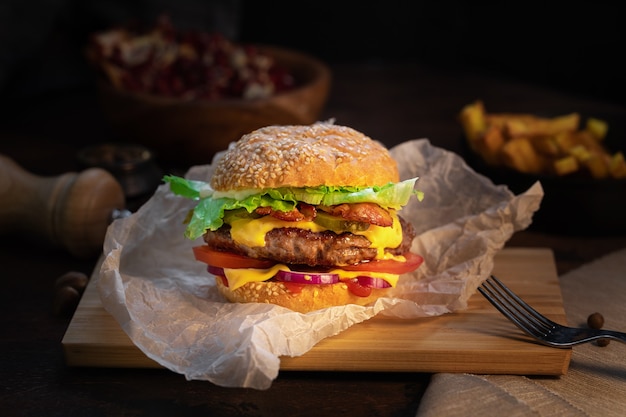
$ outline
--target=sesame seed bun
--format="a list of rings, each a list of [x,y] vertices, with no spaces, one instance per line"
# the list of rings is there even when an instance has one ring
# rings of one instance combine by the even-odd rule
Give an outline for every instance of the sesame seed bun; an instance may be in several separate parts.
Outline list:
[[[310,125],[269,126],[254,131],[242,137],[238,142],[234,143],[217,163],[211,182],[213,189],[220,191],[285,187],[311,187],[323,185],[332,186],[375,186],[399,181],[397,164],[382,144],[351,128],[326,122]]]
[[[335,306],[341,306],[349,304],[366,305],[370,304],[386,294],[387,289],[372,289],[371,294],[366,297],[357,296],[350,292],[347,285],[343,283],[320,285],[303,285],[299,293],[292,293],[284,283],[275,281],[255,282],[247,283],[233,291],[226,287],[220,277],[216,277],[217,290],[229,301],[236,303],[248,303],[252,302],[273,304],[282,306],[297,312],[304,313]]]

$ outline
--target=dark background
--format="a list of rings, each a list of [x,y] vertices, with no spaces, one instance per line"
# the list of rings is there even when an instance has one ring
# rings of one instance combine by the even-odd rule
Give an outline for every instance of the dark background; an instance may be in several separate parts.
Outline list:
[[[262,1],[142,0],[122,1],[40,0],[36,1],[4,0],[0,5],[0,100],[5,104],[39,95],[88,86],[93,83],[93,75],[83,59],[82,51],[90,33],[133,20],[150,23],[161,13],[167,12],[178,29],[217,30],[233,40],[281,45],[308,52],[329,63],[357,62],[375,66],[390,63],[421,63],[437,68],[455,68],[534,82],[577,94],[619,103],[625,103],[624,24],[618,1],[547,2],[487,1],[469,2],[446,0],[433,2],[415,1],[353,2],[327,1]]]
[[[58,175],[77,169],[76,151],[114,138],[99,110],[93,73],[81,54],[90,33],[135,19],[151,23],[161,12],[168,12],[177,27],[220,31],[239,40],[288,46],[312,53],[329,63],[336,79],[327,108],[330,116],[389,145],[415,138],[432,138],[434,144],[454,151],[461,143],[461,131],[454,119],[462,105],[481,97],[494,111],[519,110],[553,115],[573,111],[605,117],[622,146],[625,129],[624,29],[619,2],[598,1],[570,2],[561,4],[503,1],[498,2],[416,1],[355,2],[159,0],[0,0],[0,152],[13,158],[26,169],[39,175]],[[92,415],[208,415],[215,409],[231,415],[293,410],[292,414],[321,415],[342,414],[414,416],[430,374],[290,373],[280,376],[271,391],[259,392],[216,387],[197,380],[185,383],[179,374],[157,370],[85,369],[66,367],[60,343],[70,319],[52,315],[53,281],[71,269],[91,275],[97,259],[79,260],[62,250],[3,235],[0,239],[0,326],[3,330],[0,366],[0,414],[65,416]],[[604,208],[594,191],[607,196],[624,195],[609,184],[589,191],[574,188],[568,198],[575,201],[557,214],[560,223],[574,218],[567,236],[526,230],[516,233],[507,246],[552,248],[559,276],[625,246],[622,205],[611,206],[622,221],[619,236],[579,236],[581,224],[592,227],[591,220],[614,226],[605,209],[595,216],[577,214],[588,205]],[[324,404],[312,404],[321,397]]]

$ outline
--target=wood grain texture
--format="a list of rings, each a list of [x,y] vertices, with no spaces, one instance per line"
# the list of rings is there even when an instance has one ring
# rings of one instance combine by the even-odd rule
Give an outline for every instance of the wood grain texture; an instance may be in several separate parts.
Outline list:
[[[281,370],[314,371],[435,372],[535,375],[561,375],[567,372],[571,356],[571,349],[556,349],[537,344],[506,319],[477,292],[470,300],[468,310],[436,317],[410,320],[375,318],[352,327],[336,336],[323,340],[301,357],[281,357]],[[103,308],[95,286],[89,284],[62,341],[66,362],[69,366],[147,368],[161,366],[150,359],[133,344],[117,323]],[[565,314],[552,250],[539,248],[512,248],[503,250],[496,255],[493,273],[538,310],[554,320],[565,323]]]

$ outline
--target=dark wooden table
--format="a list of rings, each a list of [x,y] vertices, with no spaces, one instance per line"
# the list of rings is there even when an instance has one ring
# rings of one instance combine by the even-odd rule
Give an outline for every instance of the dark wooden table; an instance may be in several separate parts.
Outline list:
[[[106,416],[285,415],[314,416],[349,415],[414,416],[431,375],[410,373],[378,373],[282,372],[267,391],[216,387],[208,382],[186,381],[182,376],[166,370],[69,368],[64,363],[61,340],[71,318],[52,314],[53,286],[56,278],[69,271],[77,271],[90,275],[97,259],[77,259],[62,251],[19,236],[0,236],[0,303],[2,334],[0,346],[0,414],[4,416]],[[335,118],[337,123],[351,126],[391,146],[409,139],[428,137],[433,144],[460,153],[460,128],[455,117],[462,106],[478,98],[483,99],[489,108],[555,114],[572,111],[608,115],[613,120],[626,120],[626,106],[549,88],[490,76],[415,65],[388,66],[344,64],[333,66],[334,84],[323,118]],[[12,158],[26,169],[40,175],[57,175],[77,169],[76,152],[84,146],[105,142],[112,134],[100,114],[93,89],[86,88],[33,98],[5,107],[0,118],[0,153]],[[548,247],[554,250],[558,270],[561,274],[626,245],[626,236],[561,236],[530,230],[517,233],[508,244],[512,246]]]

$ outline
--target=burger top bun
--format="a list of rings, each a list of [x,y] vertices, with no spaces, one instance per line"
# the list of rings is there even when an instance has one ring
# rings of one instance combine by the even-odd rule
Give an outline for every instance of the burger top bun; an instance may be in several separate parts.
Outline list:
[[[311,187],[323,185],[332,186],[376,186],[399,181],[397,164],[382,144],[349,127],[335,125],[329,122],[322,122],[310,125],[293,125],[264,127],[245,135],[238,141],[230,146],[228,150],[217,163],[211,182],[212,188],[219,191],[286,187]]]

